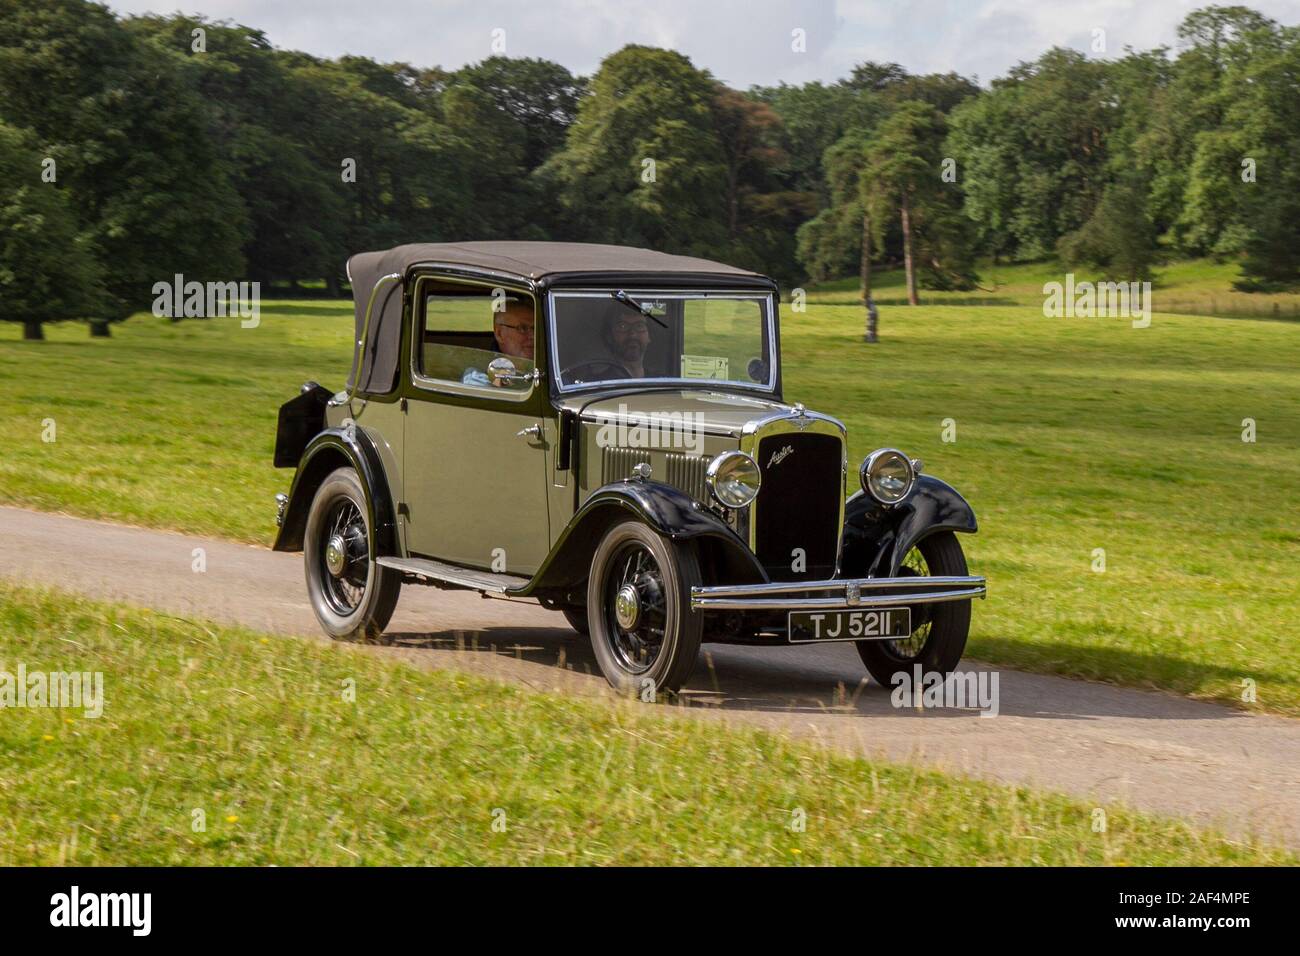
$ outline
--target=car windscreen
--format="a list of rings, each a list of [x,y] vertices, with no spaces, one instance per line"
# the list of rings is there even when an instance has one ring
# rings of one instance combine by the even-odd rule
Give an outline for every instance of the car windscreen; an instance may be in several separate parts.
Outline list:
[[[552,293],[556,373],[562,389],[602,382],[712,382],[768,389],[774,382],[771,309],[770,298],[763,294],[659,292],[630,289]]]

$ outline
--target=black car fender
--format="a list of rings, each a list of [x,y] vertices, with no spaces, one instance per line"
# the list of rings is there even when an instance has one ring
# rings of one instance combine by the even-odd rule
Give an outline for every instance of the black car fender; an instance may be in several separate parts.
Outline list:
[[[365,430],[354,425],[324,428],[306,445],[298,464],[273,551],[302,551],[308,514],[317,490],[328,475],[339,467],[350,466],[357,472],[365,493],[370,533],[370,555],[396,555],[396,530],[395,513],[381,459],[373,440]]]
[[[932,534],[946,530],[967,533],[977,532],[977,522],[972,508],[958,492],[943,481],[928,475],[919,475],[909,497],[898,505],[886,506],[861,490],[846,502],[841,558],[841,577],[891,577],[896,575],[903,558],[915,544]]]
[[[581,583],[583,594],[593,552],[606,531],[621,520],[634,517],[673,541],[696,541],[700,548],[701,567],[706,583],[718,579],[733,583],[760,583],[768,577],[744,540],[718,515],[681,490],[665,483],[639,479],[612,482],[595,490],[573,516],[528,586],[515,594],[573,590]]]

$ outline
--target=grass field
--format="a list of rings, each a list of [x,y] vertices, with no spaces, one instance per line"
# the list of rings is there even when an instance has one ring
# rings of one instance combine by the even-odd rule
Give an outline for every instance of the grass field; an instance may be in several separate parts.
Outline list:
[[[1300,321],[1300,290],[1265,294],[1238,292],[1231,285],[1241,276],[1237,263],[1203,259],[1174,261],[1154,269],[1152,293],[1155,311],[1225,317],[1256,317]],[[919,290],[922,305],[1027,305],[1040,310],[1044,301],[1043,286],[1049,282],[1064,282],[1065,266],[1051,262],[980,264],[978,290],[946,292]],[[855,276],[807,287],[809,303],[857,305],[860,301],[860,280]],[[873,297],[880,306],[906,304],[905,273],[900,269],[884,269],[873,274]],[[1100,279],[1084,270],[1075,270],[1077,281]]]
[[[1295,864],[1294,856],[1111,806],[1103,833],[1093,830],[1094,807],[1080,802],[853,759],[752,730],[721,731],[663,708],[542,694],[453,673],[418,670],[345,647],[277,638],[0,585],[3,661],[21,660],[32,671],[101,671],[104,683],[103,716],[88,719],[81,710],[13,709],[0,722],[0,865],[630,864],[939,864],[1160,865]]]
[[[973,570],[990,577],[990,599],[976,605],[970,654],[978,659],[1031,669],[1154,687],[1279,713],[1300,715],[1300,663],[1296,657],[1300,542],[1295,494],[1300,478],[1300,324],[1158,315],[1149,329],[1133,329],[1126,319],[1047,319],[1035,308],[946,306],[882,309],[880,345],[862,346],[860,308],[816,305],[785,320],[786,395],[848,422],[854,459],[885,443],[903,448],[968,496],[981,520],[981,534],[964,540]],[[46,343],[19,343],[17,328],[1,327],[0,501],[267,544],[272,532],[272,497],[290,478],[270,465],[277,407],[308,377],[338,388],[349,364],[350,307],[344,303],[269,303],[256,330],[221,320],[173,323],[140,316],[115,329],[111,340],[90,340],[84,326],[51,327]],[[1241,441],[1245,418],[1256,420],[1257,442]],[[1253,681],[1259,700],[1243,703],[1243,681]],[[956,442],[943,441],[945,420],[955,423]],[[1094,572],[1096,549],[1104,549],[1105,571]]]

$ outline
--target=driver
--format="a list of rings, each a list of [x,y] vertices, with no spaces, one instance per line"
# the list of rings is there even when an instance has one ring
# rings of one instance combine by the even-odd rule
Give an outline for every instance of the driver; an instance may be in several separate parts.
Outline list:
[[[650,342],[650,333],[646,317],[633,314],[621,310],[617,313],[608,313],[603,321],[602,336],[604,344],[616,361],[627,369],[630,378],[646,378],[644,361]]]
[[[531,362],[534,357],[534,317],[532,304],[519,298],[507,297],[502,310],[493,312],[493,351],[507,356],[525,359]],[[472,366],[465,370],[461,378],[461,383],[477,385],[504,384],[491,380],[485,370]]]

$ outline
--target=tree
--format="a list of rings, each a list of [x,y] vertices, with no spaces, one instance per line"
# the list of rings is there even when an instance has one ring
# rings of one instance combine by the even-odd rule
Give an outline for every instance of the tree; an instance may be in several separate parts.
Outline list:
[[[1058,246],[1059,256],[1067,266],[1086,266],[1099,271],[1107,278],[1131,282],[1150,279],[1155,252],[1155,239],[1151,221],[1146,212],[1146,188],[1135,178],[1107,185],[1095,212],[1083,226],[1063,237]]]
[[[724,171],[727,242],[725,254],[729,261],[784,278],[793,278],[794,250],[793,236],[799,224],[817,208],[815,194],[785,188],[777,171],[786,164],[785,133],[781,118],[767,103],[718,83],[711,106]]]
[[[195,90],[206,105],[213,141],[245,208],[247,220],[242,249],[250,278],[263,282],[339,276],[345,255],[341,227],[346,218],[345,196],[331,186],[340,179],[338,166],[302,148],[311,138],[313,125],[323,119],[306,112],[301,89],[291,70],[296,57],[276,51],[261,30],[177,14],[169,17],[144,16],[124,21],[136,36],[184,59]],[[202,29],[206,39],[202,52],[193,52],[193,30]]]
[[[631,44],[606,58],[589,84],[589,94],[580,103],[576,121],[569,129],[565,145],[544,167],[544,174],[554,179],[572,231],[598,241],[636,244],[681,253],[706,254],[726,243],[726,172],[718,137],[713,125],[714,79],[679,53]]]
[[[579,102],[586,89],[586,80],[574,77],[563,65],[542,59],[495,56],[465,68],[453,75],[452,81],[471,85],[487,93],[500,111],[510,118],[523,135],[522,166],[528,173],[535,169],[564,144],[567,131],[576,118]]]
[[[0,1],[0,119],[32,131],[47,146],[80,224],[104,269],[106,294],[97,302],[95,318],[118,320],[151,303],[153,283],[180,273],[197,280],[238,278],[243,272],[242,244],[246,211],[214,144],[209,114],[194,88],[191,71],[182,55],[137,38],[104,7],[70,0],[49,0],[40,4]]]
[[[821,208],[826,208],[832,200],[824,162],[826,151],[851,130],[869,129],[884,115],[884,108],[876,98],[866,95],[844,83],[826,84],[813,82],[800,86],[782,85],[775,87],[750,89],[750,95],[770,105],[782,120],[784,157],[772,170],[788,191],[814,194]]]
[[[1294,160],[1300,153],[1300,29],[1290,28],[1279,34],[1279,46],[1254,58],[1243,80],[1243,94],[1230,108],[1228,119],[1241,125],[1249,141],[1249,157],[1234,157],[1238,175],[1233,187],[1235,194],[1244,194],[1244,215],[1251,229],[1244,242],[1243,277],[1238,287],[1249,290],[1294,286],[1300,282],[1300,172]],[[1254,176],[1245,176],[1249,164],[1253,164]]]
[[[1050,256],[1061,236],[1078,228],[1093,214],[1108,179],[1107,137],[1117,120],[1116,104],[1107,85],[1108,64],[1089,60],[1076,51],[1053,49],[1034,62],[1019,65],[979,97],[965,101],[953,111],[949,149],[963,176],[966,217],[980,227],[987,251],[1025,260]]]
[[[849,273],[861,264],[864,251],[868,258],[866,280],[863,290],[864,299],[869,293],[869,259],[871,251],[864,225],[866,221],[860,177],[865,163],[869,135],[863,130],[855,129],[846,134],[826,150],[822,163],[826,173],[828,201],[817,215],[798,228],[797,239],[798,258],[812,281],[822,281]]]
[[[100,269],[84,237],[79,235],[75,214],[65,190],[42,179],[43,156],[31,135],[0,122],[0,320],[22,322],[25,340],[43,339],[42,323],[91,316],[96,300],[103,294]]]
[[[861,174],[863,210],[871,222],[882,223],[886,217],[897,214],[902,234],[903,254],[908,303],[918,305],[913,217],[930,205],[938,205],[937,197],[941,183],[937,145],[941,135],[933,108],[920,101],[906,101],[880,125],[867,148],[865,165]],[[864,228],[864,237],[870,235],[870,228]]]

